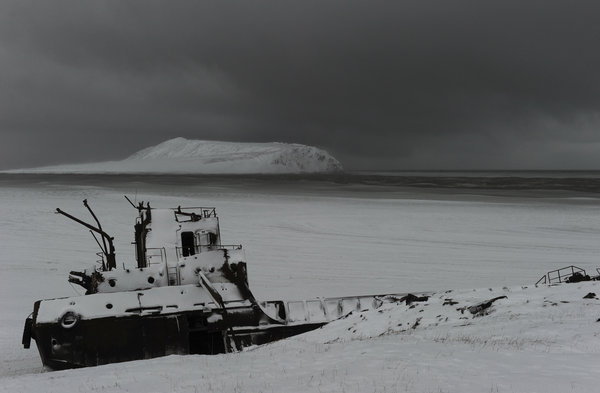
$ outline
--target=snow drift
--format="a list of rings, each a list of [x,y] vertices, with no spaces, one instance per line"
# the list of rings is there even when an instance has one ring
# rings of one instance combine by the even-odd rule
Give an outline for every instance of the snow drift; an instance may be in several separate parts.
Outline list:
[[[303,182],[301,187],[273,192],[257,187],[241,192],[235,179],[224,185],[222,181],[188,182],[186,178],[164,184],[152,180],[114,184],[112,180],[61,184],[40,176],[26,183],[13,176],[0,187],[0,236],[5,247],[0,259],[0,392],[253,392],[557,392],[589,392],[598,391],[600,342],[600,299],[584,297],[591,292],[600,295],[600,281],[524,288],[519,284],[535,282],[544,271],[563,267],[568,260],[594,273],[598,258],[598,205],[595,193],[581,199],[577,193],[532,197],[536,194],[522,191],[512,196],[477,196],[451,191],[384,193],[376,186],[356,187],[356,183],[324,187],[321,182]],[[159,206],[194,206],[200,200],[218,202],[217,209],[236,223],[226,226],[225,239],[239,239],[248,246],[250,282],[258,299],[296,299],[353,294],[434,291],[426,302],[387,301],[379,310],[359,311],[309,334],[233,354],[210,356],[196,355],[176,356],[50,373],[43,372],[37,352],[21,348],[22,323],[35,299],[73,295],[64,273],[81,267],[85,261],[93,262],[93,240],[88,232],[51,212],[57,207],[79,206],[74,214],[88,215],[80,204],[83,197],[92,199],[110,234],[115,236],[119,259],[130,265],[134,263],[134,249],[130,244],[132,217],[122,195],[127,187],[138,189],[138,196]],[[461,309],[501,296],[482,316]]]
[[[427,300],[410,303],[389,299],[379,309],[354,312],[317,330],[285,340],[226,355],[203,356],[199,355],[173,356],[79,369],[46,373],[34,373],[0,379],[0,392],[33,391],[66,392],[94,391],[101,392],[272,392],[580,392],[596,391],[600,373],[596,365],[599,351],[597,311],[599,300],[588,295],[599,292],[599,282],[583,282],[558,286],[486,288],[433,293]],[[494,297],[502,297],[482,313],[473,314],[464,308]]]
[[[247,174],[320,173],[334,172],[342,170],[340,162],[324,150],[315,147],[298,144],[276,143],[246,143],[193,140],[182,138],[175,138],[139,151],[124,160],[83,164],[61,165],[12,171],[10,172],[47,173],[150,173]]]

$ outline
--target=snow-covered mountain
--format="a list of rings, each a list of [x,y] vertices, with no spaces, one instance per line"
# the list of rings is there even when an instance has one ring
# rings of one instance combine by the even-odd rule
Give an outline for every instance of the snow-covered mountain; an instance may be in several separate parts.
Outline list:
[[[189,173],[224,174],[244,174],[311,173],[337,172],[343,169],[341,163],[324,150],[315,147],[298,144],[276,143],[246,143],[193,140],[182,138],[175,138],[139,151],[124,160],[93,163],[51,166],[11,172],[59,173]]]

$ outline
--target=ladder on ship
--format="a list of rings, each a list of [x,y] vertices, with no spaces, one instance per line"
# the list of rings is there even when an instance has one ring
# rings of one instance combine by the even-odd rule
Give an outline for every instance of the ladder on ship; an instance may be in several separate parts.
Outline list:
[[[180,284],[179,270],[177,266],[168,266],[167,264],[167,270],[168,284],[169,286],[178,285]]]
[[[168,286],[179,285],[180,283],[180,279],[179,270],[177,266],[170,266],[168,262],[167,251],[165,247],[160,248],[149,248],[145,249],[147,265],[149,267],[152,265],[164,265],[166,270],[168,281]]]

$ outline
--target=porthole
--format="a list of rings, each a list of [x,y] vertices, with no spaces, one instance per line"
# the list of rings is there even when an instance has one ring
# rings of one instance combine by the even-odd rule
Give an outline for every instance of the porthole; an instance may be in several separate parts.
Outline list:
[[[66,329],[73,328],[71,327],[75,326],[79,319],[79,317],[76,313],[72,311],[69,311],[65,313],[61,319],[61,326]]]

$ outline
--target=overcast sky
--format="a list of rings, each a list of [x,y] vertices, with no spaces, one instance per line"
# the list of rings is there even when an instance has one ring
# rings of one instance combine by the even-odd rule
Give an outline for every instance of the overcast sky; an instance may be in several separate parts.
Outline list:
[[[54,1],[0,0],[0,169],[123,158],[137,150],[177,136],[195,139],[262,142],[273,141],[303,143],[325,148],[351,169],[600,169],[600,1],[513,0],[471,1],[450,0],[346,1],[323,0],[317,1]]]

